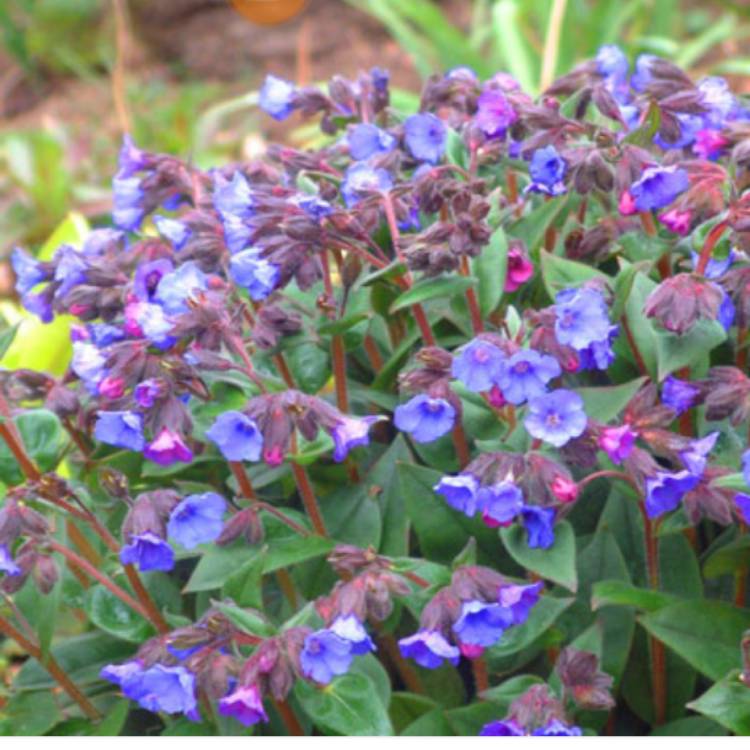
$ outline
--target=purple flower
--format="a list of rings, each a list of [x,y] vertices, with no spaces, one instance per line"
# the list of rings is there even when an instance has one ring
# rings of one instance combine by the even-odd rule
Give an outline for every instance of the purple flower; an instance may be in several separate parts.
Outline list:
[[[729,295],[717,284],[716,286],[720,289],[723,296],[719,308],[716,319],[723,327],[727,332],[732,327],[736,314],[736,308]]]
[[[510,611],[513,625],[519,625],[526,621],[532,609],[539,600],[540,592],[543,587],[543,583],[540,581],[529,585],[515,585],[513,584],[501,587],[498,594],[498,603]]]
[[[168,543],[152,532],[147,532],[137,535],[132,535],[129,543],[121,548],[119,557],[123,565],[135,564],[143,572],[154,570],[161,571],[170,571],[174,566],[174,552]]]
[[[605,78],[612,78],[619,81],[626,78],[629,70],[629,63],[625,54],[617,45],[609,44],[600,47],[595,58],[598,73]]]
[[[474,600],[463,603],[460,616],[453,626],[453,630],[462,643],[474,646],[489,647],[496,643],[502,636],[504,631],[513,624],[511,612],[497,603],[488,603]]]
[[[750,495],[743,493],[739,493],[735,495],[734,500],[735,506],[742,521],[746,524],[750,524]]]
[[[220,715],[232,717],[245,726],[250,726],[261,721],[268,722],[268,717],[264,709],[259,689],[257,684],[238,688],[233,692],[221,699],[218,703],[218,710]]]
[[[557,360],[550,356],[542,354],[534,350],[523,350],[514,354],[504,363],[496,383],[500,388],[506,401],[515,405],[520,405],[529,399],[545,394],[547,382],[561,374],[561,369]]]
[[[162,712],[170,714],[181,713],[197,717],[197,704],[195,694],[195,676],[183,666],[165,666],[161,664],[156,664],[138,673],[133,672],[121,681],[121,687],[126,697],[136,701],[142,708],[154,712]]]
[[[508,99],[502,91],[495,89],[485,89],[477,99],[477,111],[475,117],[475,125],[489,138],[503,138],[507,130],[517,119],[517,114]]]
[[[154,224],[161,235],[172,243],[176,251],[181,250],[187,242],[191,235],[190,229],[181,221],[156,215],[153,218]]]
[[[435,492],[442,495],[449,506],[471,517],[476,513],[478,507],[477,496],[480,484],[472,474],[460,474],[456,476],[444,476],[433,488]]]
[[[280,276],[280,270],[278,266],[258,256],[258,250],[250,248],[233,255],[230,261],[230,274],[235,283],[246,289],[252,300],[261,301],[267,298],[273,291],[278,283]]]
[[[688,410],[693,404],[700,393],[700,388],[687,381],[680,380],[670,375],[665,380],[662,386],[662,402],[666,405],[671,408],[679,415]]]
[[[226,511],[226,501],[218,494],[211,492],[187,496],[172,510],[167,527],[169,538],[175,540],[186,549],[192,549],[201,544],[212,542],[221,534],[223,527],[223,518]]]
[[[114,664],[106,665],[100,672],[100,677],[122,687],[124,683],[131,681],[138,677],[143,672],[143,667],[141,663],[137,661],[129,661],[119,665]]]
[[[408,117],[404,123],[404,136],[407,148],[416,159],[434,164],[440,161],[444,153],[445,149],[447,134],[446,128],[442,120],[430,113],[420,113]]]
[[[524,526],[527,533],[527,541],[529,548],[536,548],[547,549],[554,544],[554,529],[555,509],[536,506],[525,506],[522,511],[522,517]]]
[[[588,288],[562,290],[557,294],[555,300],[555,335],[558,342],[578,350],[584,349],[594,342],[606,341],[610,334],[610,324],[607,306],[601,293],[596,290]]]
[[[598,439],[599,448],[605,452],[613,463],[620,464],[629,456],[635,443],[636,433],[632,431],[629,425],[626,424],[619,427],[605,427],[602,429]]]
[[[97,415],[97,420],[94,431],[94,437],[104,443],[134,451],[139,451],[143,450],[145,443],[143,432],[142,417],[133,411],[99,411]]]
[[[16,564],[7,545],[3,544],[0,544],[0,572],[12,577],[20,575],[22,573],[22,569]]]
[[[651,54],[641,54],[636,58],[635,65],[635,70],[630,81],[632,88],[639,92],[643,92],[651,82],[653,76],[651,70],[654,65],[660,59],[656,56]]]
[[[478,494],[478,504],[485,520],[490,519],[495,523],[502,525],[511,522],[521,511],[523,507],[523,493],[516,485],[508,481],[503,481],[494,485],[482,487]]]
[[[616,338],[619,333],[619,325],[612,325],[609,329],[609,333],[608,337],[601,341],[594,341],[585,348],[578,350],[579,360],[579,370],[605,370],[611,365],[615,358],[615,354],[611,345],[612,341]]]
[[[49,323],[53,320],[54,316],[52,305],[52,300],[51,287],[48,288],[38,293],[27,293],[21,296],[22,307],[40,318],[43,323]]]
[[[691,441],[689,448],[679,453],[679,456],[687,470],[692,474],[696,476],[702,476],[706,467],[708,458],[719,436],[719,432],[716,431],[703,438]]]
[[[192,452],[185,443],[181,436],[167,427],[163,427],[155,439],[148,445],[144,451],[144,457],[160,465],[170,465],[178,460],[187,463],[192,461],[193,456]]]
[[[206,437],[216,444],[223,456],[229,461],[256,461],[260,460],[263,444],[263,438],[255,421],[246,415],[238,411],[228,411],[219,415],[213,424],[205,433]]]
[[[331,435],[334,441],[334,450],[333,457],[335,461],[342,462],[353,448],[369,444],[369,430],[373,424],[386,418],[382,416],[370,416],[362,418],[344,417],[331,429]]]
[[[261,109],[275,119],[281,121],[286,119],[294,109],[296,90],[295,86],[290,82],[272,75],[267,76],[259,92],[258,102]]]
[[[651,167],[645,170],[639,180],[632,184],[629,192],[634,200],[636,211],[648,211],[665,207],[674,201],[678,196],[689,188],[689,178],[685,170],[674,165],[670,167]]]
[[[362,624],[353,614],[345,616],[338,616],[328,629],[340,638],[350,643],[352,654],[357,655],[363,655],[373,651],[377,650],[375,645]]]
[[[189,311],[187,301],[194,297],[195,291],[202,292],[207,289],[208,277],[200,268],[195,261],[188,261],[173,271],[162,276],[158,284],[155,295],[155,300],[160,303],[166,313],[171,314],[179,314]]]
[[[56,263],[54,280],[60,282],[54,294],[58,299],[63,297],[76,286],[85,282],[86,278],[87,263],[82,253],[68,245],[63,245],[56,251],[54,259]]]
[[[549,145],[534,151],[529,166],[529,173],[532,181],[527,188],[528,191],[539,192],[553,196],[562,194],[565,190],[564,179],[567,169],[567,164],[558,153],[554,146]]]
[[[150,161],[149,155],[145,152],[137,147],[129,134],[124,134],[121,146],[118,156],[118,172],[124,177],[130,177],[139,171],[146,169],[149,165]]]
[[[107,373],[105,366],[107,360],[98,348],[87,342],[75,341],[73,345],[73,353],[70,367],[81,380],[89,391],[95,395],[98,391],[99,383],[103,380]]]
[[[459,649],[448,642],[440,632],[432,630],[421,630],[412,636],[400,639],[398,643],[401,654],[404,658],[413,658],[419,666],[430,669],[435,669],[441,666],[445,659],[455,666],[459,662],[460,653]]]
[[[645,507],[649,518],[654,518],[673,510],[679,505],[684,494],[694,489],[700,479],[689,471],[685,470],[676,473],[658,472],[655,477],[647,478],[646,483]]]
[[[123,330],[117,326],[104,323],[95,323],[87,326],[87,331],[93,344],[99,348],[108,346],[113,343],[123,340],[125,338],[125,334]]]
[[[482,339],[475,338],[466,345],[454,356],[452,364],[452,375],[459,380],[469,390],[474,392],[489,391],[500,375],[505,358],[503,352],[496,346]]]
[[[136,231],[140,226],[145,213],[142,203],[144,197],[140,177],[127,177],[118,173],[113,179],[112,183],[113,205],[112,217],[116,226],[127,231]]]
[[[243,221],[253,216],[253,200],[250,186],[245,177],[241,172],[235,170],[230,181],[218,173],[214,176],[213,204],[223,221],[232,216]]]
[[[576,726],[571,726],[564,724],[559,719],[552,719],[544,726],[533,731],[531,736],[582,736],[582,730]]]
[[[341,193],[347,206],[351,208],[372,192],[388,192],[394,183],[389,172],[381,168],[374,168],[365,163],[355,163],[347,169],[344,180],[341,185]]]
[[[440,398],[431,398],[423,393],[414,397],[406,403],[397,407],[394,413],[394,424],[399,430],[409,433],[414,441],[421,443],[432,442],[453,429],[456,415],[455,409],[447,400]]]
[[[315,195],[298,194],[290,198],[290,202],[302,209],[311,217],[319,221],[323,218],[331,214],[334,210],[331,204],[327,201]]]
[[[299,658],[303,674],[321,684],[328,684],[334,676],[341,675],[347,672],[353,659],[352,643],[328,629],[321,629],[307,636]]]
[[[133,394],[135,402],[143,408],[151,408],[164,393],[163,381],[155,378],[150,378],[138,384],[134,389]]]
[[[701,79],[696,86],[701,93],[701,103],[709,110],[701,115],[707,128],[713,126],[720,130],[729,118],[731,118],[737,108],[737,101],[730,89],[726,79],[719,77],[712,76]]]
[[[29,292],[36,286],[47,279],[48,273],[42,269],[41,263],[20,248],[14,248],[11,254],[11,262],[16,278],[15,288],[19,295],[24,295]]]
[[[139,264],[136,270],[133,283],[133,292],[138,300],[146,302],[152,302],[160,281],[166,274],[171,273],[174,269],[174,265],[170,259],[166,258],[160,258],[149,262]]]
[[[524,425],[527,431],[532,437],[543,440],[558,448],[566,444],[570,439],[579,437],[584,432],[587,422],[587,418],[583,408],[583,399],[575,392],[563,389],[559,389],[530,400],[528,404],[528,410],[524,421]]]
[[[370,123],[361,123],[352,127],[348,133],[347,140],[351,157],[356,161],[366,160],[372,156],[391,151],[396,145],[396,138],[386,131]]]
[[[484,725],[478,736],[505,736],[507,737],[524,736],[524,732],[513,719],[508,720],[497,720]]]

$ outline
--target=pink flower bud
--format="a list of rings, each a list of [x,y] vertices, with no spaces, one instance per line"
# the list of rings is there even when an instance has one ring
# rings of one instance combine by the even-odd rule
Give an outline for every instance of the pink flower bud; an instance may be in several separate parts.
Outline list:
[[[488,399],[491,406],[495,408],[502,408],[507,403],[501,390],[497,385],[493,385],[489,393]]]
[[[659,215],[659,220],[671,231],[682,236],[687,235],[690,230],[692,214],[689,210],[682,211],[674,208]]]
[[[125,383],[123,379],[118,377],[106,376],[100,383],[98,388],[100,395],[112,400],[120,398],[123,394],[125,389]]]
[[[620,197],[618,207],[620,213],[625,216],[634,215],[637,211],[635,201],[629,191],[625,190]]]
[[[568,503],[573,502],[577,499],[579,492],[578,486],[573,480],[560,475],[555,478],[551,485],[551,490],[556,499],[563,503]]]
[[[464,643],[460,643],[459,646],[461,653],[465,658],[472,659],[480,658],[484,652],[484,647],[477,645],[468,644]]]
[[[510,247],[507,259],[507,272],[504,290],[507,292],[514,292],[532,277],[534,272],[534,268],[533,264],[523,252],[523,251],[516,247]]]
[[[282,464],[284,460],[284,455],[281,446],[276,445],[263,451],[263,458],[266,463],[271,466],[278,466]]]

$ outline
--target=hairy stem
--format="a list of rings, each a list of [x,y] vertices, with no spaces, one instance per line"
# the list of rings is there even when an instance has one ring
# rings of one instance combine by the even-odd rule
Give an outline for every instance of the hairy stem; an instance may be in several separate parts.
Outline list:
[[[714,248],[724,233],[728,226],[727,221],[721,221],[710,230],[705,240],[695,271],[699,276],[704,274]]]

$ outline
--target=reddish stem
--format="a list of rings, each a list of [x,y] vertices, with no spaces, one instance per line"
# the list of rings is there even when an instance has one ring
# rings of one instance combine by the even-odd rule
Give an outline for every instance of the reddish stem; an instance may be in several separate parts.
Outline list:
[[[309,518],[316,532],[323,537],[328,537],[328,533],[313,490],[310,480],[304,467],[291,460],[290,463],[297,487]]]
[[[628,344],[631,350],[637,366],[642,375],[648,376],[648,369],[635,340],[630,327],[627,315],[623,313],[621,320]]]
[[[398,673],[406,688],[412,693],[424,695],[425,691],[418,673],[408,661],[402,657],[397,643],[392,635],[381,632],[377,625],[375,626],[379,631],[378,642],[388,657],[393,666]]]
[[[475,334],[481,333],[484,329],[482,318],[475,289],[471,287],[466,290],[466,298],[471,317],[472,327]],[[470,276],[469,262],[466,256],[462,256],[460,270],[461,274],[466,277]]]
[[[16,641],[25,651],[42,665],[89,719],[93,721],[98,721],[102,718],[101,714],[77,686],[62,669],[50,652],[44,655],[38,645],[27,638],[8,621],[0,616],[0,633]]]
[[[728,225],[726,221],[721,221],[712,228],[709,232],[704,243],[695,271],[699,276],[704,274],[714,248],[727,228]]]
[[[472,670],[474,678],[476,694],[478,696],[490,688],[487,666],[485,660],[480,657],[472,660]]]
[[[459,463],[459,467],[462,469],[470,462],[470,453],[464,428],[460,420],[458,418],[452,431],[452,436],[454,445]]]
[[[290,706],[284,701],[273,700],[276,708],[282,719],[282,720],[291,736],[305,736],[304,730]]]
[[[242,496],[252,501],[256,499],[256,495],[246,471],[243,462],[229,461],[228,463],[242,494]]]

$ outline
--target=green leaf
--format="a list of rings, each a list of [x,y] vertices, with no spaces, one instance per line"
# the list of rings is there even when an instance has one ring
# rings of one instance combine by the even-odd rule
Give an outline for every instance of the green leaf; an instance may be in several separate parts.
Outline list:
[[[742,635],[750,620],[750,611],[736,608],[726,603],[712,600],[694,600],[671,605],[640,617],[639,621],[648,631],[700,672],[714,680],[719,680],[740,662],[739,646]]]
[[[549,295],[553,300],[557,292],[567,288],[576,287],[593,278],[609,279],[606,275],[599,271],[595,267],[552,254],[542,249],[540,253],[540,261],[542,277],[544,284]]]
[[[238,628],[246,633],[264,638],[270,637],[276,633],[275,629],[258,611],[238,607],[234,605],[215,601],[212,605],[226,615],[229,620]]]
[[[712,486],[732,489],[741,492],[748,492],[748,486],[742,473],[738,472],[716,478],[712,482]]]
[[[497,705],[502,709],[507,710],[512,702],[522,695],[532,686],[543,682],[542,678],[535,675],[519,675],[505,680],[499,685],[490,688],[482,693],[480,697]],[[503,713],[499,709],[498,714]]]
[[[292,343],[284,349],[288,365],[291,370],[299,389],[307,393],[315,394],[323,387],[330,377],[329,353],[313,342],[306,341],[299,343]]]
[[[730,575],[736,571],[746,569],[750,563],[750,536],[744,535],[713,551],[703,563],[703,575],[708,578],[716,578],[723,575]]]
[[[304,710],[317,727],[326,733],[347,736],[392,736],[393,730],[387,712],[378,696],[378,692],[373,681],[364,675],[350,672],[337,678],[325,687],[316,687],[302,680],[298,680],[294,692],[295,696]]]
[[[507,237],[502,227],[498,227],[492,234],[488,243],[482,250],[480,255],[472,260],[472,272],[478,279],[478,295],[480,311],[483,317],[486,317],[498,307],[503,295],[507,271],[507,264],[508,244]]]
[[[50,471],[56,468],[63,442],[63,430],[59,418],[52,412],[45,409],[34,409],[22,413],[13,419],[19,431],[24,445],[28,454],[43,473]],[[0,482],[11,485],[19,484],[24,481],[24,476],[15,458],[4,441],[0,441]]]
[[[486,651],[486,657],[491,668],[493,663],[519,652],[532,644],[550,628],[556,621],[574,602],[574,598],[558,598],[550,596],[542,596],[532,610],[528,618],[523,624],[511,628],[505,631],[500,641]]]
[[[750,689],[739,680],[739,671],[733,671],[723,679],[715,684],[705,693],[687,705],[688,708],[712,719],[736,734],[743,736],[750,736]]]
[[[126,605],[106,588],[101,585],[97,585],[88,590],[86,597],[86,611],[93,624],[102,630],[118,638],[140,644],[144,642],[153,632],[150,624]]]
[[[518,524],[500,530],[500,536],[508,552],[518,564],[544,578],[559,584],[571,591],[576,592],[578,584],[576,569],[576,543],[573,529],[566,520],[555,525],[555,543],[548,549],[528,548],[525,530]]]
[[[583,399],[586,413],[601,422],[605,423],[617,417],[631,399],[641,388],[647,380],[645,376],[619,385],[596,387],[586,387],[575,389]]]
[[[718,321],[712,320],[699,320],[691,330],[681,336],[664,331],[657,331],[655,338],[659,381],[678,369],[695,364],[705,357],[709,352],[728,338],[726,331]]]
[[[13,735],[18,736],[41,736],[50,730],[63,716],[51,691],[37,691],[29,693],[23,692],[12,696],[2,711],[9,716]]]
[[[606,580],[593,583],[590,608],[595,611],[607,606],[630,606],[645,612],[652,612],[674,603],[678,601],[677,597],[663,592],[635,587],[631,584],[621,580]]]
[[[416,283],[408,290],[399,295],[390,306],[390,312],[393,313],[416,304],[439,298],[449,298],[455,295],[463,294],[466,290],[476,285],[479,281],[474,277],[468,277],[457,275],[423,279]]]
[[[671,721],[654,729],[649,736],[663,736],[667,737],[684,736],[725,736],[727,733],[720,725],[715,722],[705,718],[697,716],[689,716],[684,718]]]
[[[258,553],[248,560],[226,580],[222,589],[223,596],[231,598],[239,607],[249,607],[262,609],[263,605],[262,594],[262,580],[266,556],[268,549],[266,545]]]
[[[9,348],[12,344],[15,338],[21,324],[20,321],[0,333],[0,361],[4,357]]]
[[[641,272],[637,272],[633,280],[631,292],[625,305],[625,311],[631,333],[650,375],[655,378],[657,369],[656,340],[656,335],[650,322],[645,316],[643,312],[645,301],[656,286],[654,282]],[[619,336],[615,346],[617,351],[623,352],[630,360],[634,361],[625,334]]]
[[[523,217],[511,225],[507,230],[508,237],[512,239],[516,238],[522,240],[531,254],[532,258],[536,258],[536,251],[543,239],[546,231],[564,211],[568,204],[569,196],[564,195],[543,202]]]
[[[499,67],[509,71],[519,82],[523,90],[532,93],[536,91],[538,82],[535,61],[538,55],[526,41],[522,33],[521,14],[521,6],[517,0],[500,0],[492,7],[492,20],[493,40],[501,59]]]
[[[410,724],[401,732],[401,736],[416,736],[420,737],[433,736],[453,736],[453,731],[451,726],[448,722],[444,711],[438,708],[425,713]]]

